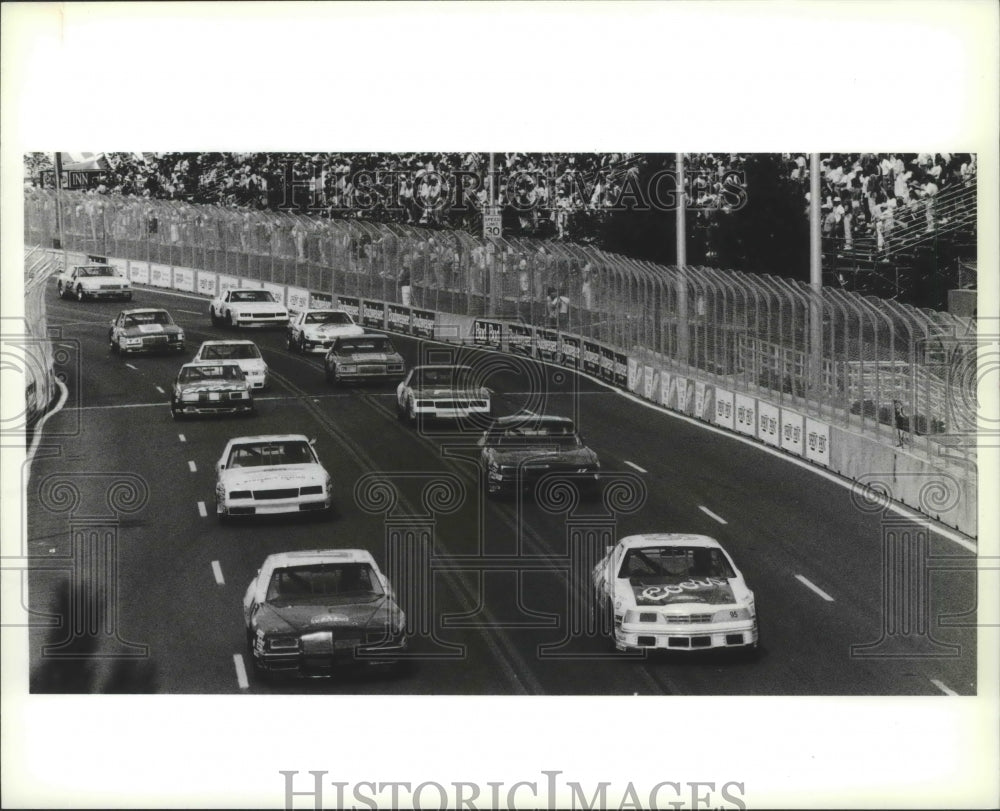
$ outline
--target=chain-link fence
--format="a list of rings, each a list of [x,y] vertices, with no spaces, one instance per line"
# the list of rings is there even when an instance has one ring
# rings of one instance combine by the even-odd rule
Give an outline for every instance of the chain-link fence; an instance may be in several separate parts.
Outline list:
[[[667,267],[564,242],[513,238],[488,241],[462,232],[182,203],[149,199],[27,189],[25,199],[25,244],[52,246],[60,216],[63,247],[76,251],[208,270],[328,293],[399,302],[437,311],[546,325],[550,316],[545,299],[551,288],[566,305],[560,329],[609,344],[649,362],[764,397],[858,430],[893,437],[900,412],[917,448],[936,455],[945,437],[975,433],[974,321],[828,288],[817,294],[808,285],[778,277],[699,267]]]

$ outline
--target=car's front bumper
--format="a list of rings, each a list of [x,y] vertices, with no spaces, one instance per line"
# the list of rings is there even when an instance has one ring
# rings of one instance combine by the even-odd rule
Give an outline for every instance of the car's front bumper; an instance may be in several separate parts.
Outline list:
[[[194,415],[223,415],[252,413],[255,407],[251,400],[221,400],[219,401],[197,402],[196,403],[186,402],[175,403],[172,407],[176,414],[187,416]]]
[[[85,298],[106,299],[119,299],[130,300],[132,297],[132,291],[129,289],[119,289],[91,290],[83,289],[82,293]]]
[[[544,476],[562,474],[570,481],[576,482],[579,486],[589,492],[594,491],[598,486],[601,471],[581,471],[575,468],[570,469],[548,469],[540,473],[530,472],[519,475],[505,473],[499,478],[487,471],[487,489],[490,494],[502,494],[513,493],[519,490],[533,490]]]
[[[405,635],[386,642],[375,644],[365,644],[360,633],[357,639],[338,639],[328,646],[321,646],[312,650],[299,650],[287,652],[262,651],[256,645],[253,652],[255,666],[260,671],[270,674],[302,678],[317,678],[330,677],[338,671],[353,667],[389,666],[397,663],[409,647]]]
[[[248,314],[246,315],[236,315],[233,320],[236,326],[243,328],[278,327],[286,328],[288,324],[288,316],[256,316]]]
[[[630,623],[616,627],[614,634],[616,648],[620,650],[649,650],[653,649],[690,651],[726,648],[744,648],[756,645],[758,636],[756,620],[744,620],[738,622],[716,623],[698,625],[672,626],[659,623]]]
[[[328,510],[332,504],[332,498],[328,496],[318,495],[316,496],[299,496],[294,498],[269,500],[239,499],[227,500],[220,503],[218,510],[220,515],[233,517],[246,516],[273,515],[323,511]]]
[[[145,341],[140,345],[128,345],[120,347],[121,351],[129,354],[148,353],[150,354],[172,352],[183,352],[185,348],[184,341],[170,342],[172,341],[158,342],[151,342]]]

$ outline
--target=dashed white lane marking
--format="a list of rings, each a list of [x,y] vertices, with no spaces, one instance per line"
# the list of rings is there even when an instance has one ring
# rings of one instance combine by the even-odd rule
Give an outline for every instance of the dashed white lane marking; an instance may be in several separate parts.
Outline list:
[[[834,598],[808,580],[808,579],[801,575],[798,574],[794,576],[804,585],[813,591],[825,600],[830,602],[834,602]]]
[[[699,509],[716,521],[725,526],[728,522],[724,519],[707,508],[703,506],[699,506]]]
[[[177,308],[177,312],[179,312],[196,315],[206,315],[205,311],[194,311]]]
[[[648,473],[648,471],[640,466],[625,459],[624,463],[628,466],[641,473]]]
[[[138,370],[138,367],[126,362],[125,365],[129,368],[133,369],[134,370]]]
[[[248,689],[249,685],[245,666],[243,658],[241,654],[234,654],[233,657],[239,689]]]
[[[931,683],[945,694],[952,696],[956,696],[959,695],[944,684],[944,683],[937,679],[930,679]]]
[[[200,516],[204,518],[208,515],[206,506],[204,501],[198,501],[198,508]]]
[[[166,393],[164,389],[157,385],[155,387],[159,393],[164,394]]]
[[[179,440],[181,442],[186,442],[186,438],[184,434],[178,434]]]
[[[190,472],[194,473],[198,471],[197,470],[196,464],[193,460],[189,460],[188,463],[189,468]]]
[[[214,576],[217,583],[219,586],[225,585],[225,582],[219,561],[212,561],[211,565],[212,567]]]

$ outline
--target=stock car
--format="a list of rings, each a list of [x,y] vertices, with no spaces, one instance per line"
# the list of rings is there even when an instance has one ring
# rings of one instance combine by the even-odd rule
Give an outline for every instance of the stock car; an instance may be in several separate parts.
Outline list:
[[[183,329],[176,324],[167,310],[156,308],[123,309],[116,318],[111,321],[108,336],[110,349],[124,354],[143,352],[171,351],[182,352],[185,346],[185,337]]]
[[[57,291],[60,298],[74,297],[81,302],[88,298],[96,298],[100,299],[111,298],[129,301],[132,297],[131,281],[118,273],[115,267],[107,264],[90,264],[70,267],[57,275]]]
[[[223,414],[240,414],[253,415],[255,411],[253,396],[249,382],[239,364],[234,361],[218,362],[193,362],[182,365],[174,382],[170,404],[171,415],[175,420],[190,415]]]
[[[672,533],[650,533],[625,537],[612,547],[592,571],[597,610],[610,618],[616,649],[623,651],[660,649],[685,651],[730,648],[756,653],[759,645],[759,630],[754,594],[747,586],[742,575],[718,541],[704,535]]]
[[[491,413],[491,391],[485,387],[475,385],[473,369],[466,365],[420,365],[412,368],[396,390],[396,408],[398,418],[414,425],[420,417],[440,419],[459,419],[477,415],[488,417]]]
[[[486,478],[488,495],[497,495],[534,486],[542,476],[555,472],[573,474],[580,484],[596,486],[601,466],[596,452],[585,445],[572,420],[565,417],[541,415],[526,411],[497,418],[483,434],[478,444],[481,449],[480,463]]]
[[[368,551],[353,549],[280,552],[266,558],[245,593],[243,607],[248,654],[256,676],[285,675],[303,677],[329,676],[346,664],[394,665],[407,646],[404,614],[397,604],[391,584]]]
[[[373,380],[377,381],[392,380],[401,380],[405,374],[404,360],[388,337],[381,333],[365,333],[358,336],[345,336],[336,338],[324,358],[324,371],[327,382],[337,384],[344,382]]]
[[[288,310],[282,305],[278,303],[271,291],[264,289],[247,289],[233,288],[224,291],[210,302],[209,313],[213,325],[218,326],[225,324],[230,327],[261,327],[272,326],[285,327],[289,320]]]
[[[230,439],[216,465],[216,511],[220,522],[235,516],[248,516],[316,511],[329,514],[332,503],[332,479],[320,462],[313,446],[314,441],[301,434],[275,434],[270,435],[247,436]]]
[[[269,383],[269,368],[256,344],[248,340],[210,340],[202,343],[197,351],[193,360],[197,362],[204,361],[219,362],[225,360],[231,360],[237,362],[243,370],[252,389],[265,389]]]
[[[287,332],[287,345],[288,349],[304,353],[320,350],[325,351],[330,348],[335,338],[341,336],[356,336],[364,334],[364,329],[354,322],[349,313],[341,309],[308,309],[293,314],[289,321]]]

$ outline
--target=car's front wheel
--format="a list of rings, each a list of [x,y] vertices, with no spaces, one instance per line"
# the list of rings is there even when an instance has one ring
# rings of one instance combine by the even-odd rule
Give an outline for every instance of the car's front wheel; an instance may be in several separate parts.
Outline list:
[[[221,320],[214,310],[214,307],[210,307],[209,313],[211,322],[213,326],[217,327],[221,325]]]
[[[78,285],[76,289],[76,297],[78,301],[83,302],[85,297],[82,285]]]
[[[65,298],[65,289],[62,283],[63,282],[59,282],[57,286],[57,294],[60,299]]]
[[[170,408],[171,416],[173,420],[178,421],[182,419],[183,415],[179,410],[175,402],[171,402]]]
[[[226,317],[227,325],[230,329],[234,329],[236,325],[233,316],[232,311],[228,312]]]
[[[417,413],[415,409],[415,399],[409,398],[407,402],[406,422],[411,426],[415,426],[417,423]]]

